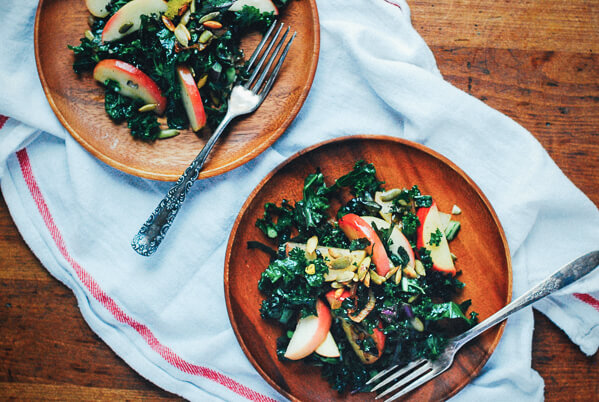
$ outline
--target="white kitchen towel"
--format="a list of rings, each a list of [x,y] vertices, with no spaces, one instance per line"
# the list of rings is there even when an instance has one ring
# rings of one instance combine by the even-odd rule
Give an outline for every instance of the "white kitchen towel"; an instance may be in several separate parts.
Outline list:
[[[114,351],[143,376],[163,388],[192,400],[269,400],[282,398],[254,370],[238,345],[227,316],[222,283],[225,249],[231,227],[247,195],[271,169],[298,150],[326,139],[357,133],[387,134],[419,142],[443,154],[465,170],[488,196],[505,230],[513,259],[514,298],[573,258],[599,247],[599,210],[561,172],[534,137],[515,122],[443,80],[429,48],[413,28],[406,2],[318,0],[321,28],[320,61],[311,92],[298,117],[282,137],[259,157],[226,174],[197,182],[159,251],[151,258],[138,256],[129,246],[131,239],[171,185],[134,177],[111,168],[88,154],[61,126],[48,106],[37,77],[33,51],[34,0],[11,0],[0,2],[0,113],[10,118],[0,118],[0,185],[9,209],[25,241],[51,274],[73,290],[86,322]],[[453,400],[542,400],[544,382],[530,366],[533,317],[530,307],[509,318],[502,340],[479,376],[455,396]],[[585,353],[594,354],[599,344],[599,271],[536,306],[560,326]]]

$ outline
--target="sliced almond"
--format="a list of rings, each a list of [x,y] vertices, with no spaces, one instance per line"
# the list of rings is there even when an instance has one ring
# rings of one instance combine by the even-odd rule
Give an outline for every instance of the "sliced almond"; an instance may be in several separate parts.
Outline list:
[[[401,282],[402,276],[402,270],[400,269],[396,271],[395,278],[395,284],[397,285]]]
[[[337,250],[333,248],[329,248],[328,251],[329,255],[333,258],[337,258],[341,257],[341,254]]]

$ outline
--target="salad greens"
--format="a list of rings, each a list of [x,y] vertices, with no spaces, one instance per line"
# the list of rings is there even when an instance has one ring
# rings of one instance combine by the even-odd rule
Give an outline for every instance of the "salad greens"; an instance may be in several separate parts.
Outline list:
[[[279,205],[272,203],[265,204],[263,217],[257,220],[256,225],[278,247],[274,250],[256,241],[247,246],[267,250],[271,255],[271,263],[262,274],[258,287],[264,296],[260,309],[262,318],[279,322],[284,330],[276,345],[279,360],[288,361],[285,354],[299,319],[316,314],[316,300],[325,300],[333,316],[330,330],[339,351],[339,357],[324,356],[314,352],[303,358],[306,363],[320,367],[322,375],[339,392],[369,391],[365,383],[377,372],[394,364],[402,364],[421,357],[434,359],[442,353],[448,338],[474,325],[478,319],[475,312],[467,313],[471,301],[459,303],[453,301],[465,285],[458,279],[460,272],[453,276],[435,269],[430,247],[418,247],[418,228],[422,226],[417,210],[433,206],[433,197],[422,194],[417,186],[394,191],[394,198],[386,203],[379,200],[384,193],[383,182],[377,180],[375,166],[359,160],[350,172],[327,187],[323,173],[318,171],[305,177],[302,199],[294,203],[284,199]],[[356,270],[353,279],[345,282],[340,279],[330,280],[335,272],[333,250],[346,249],[348,253],[366,251],[372,243],[366,238],[349,238],[341,227],[339,219],[348,214],[380,218],[386,207],[391,209],[389,226],[372,224],[392,263],[398,269],[385,277],[377,275],[374,263],[370,263],[370,282],[360,278],[360,267]],[[412,250],[393,244],[393,231],[400,227]],[[343,198],[348,192],[352,198],[336,212],[330,210],[331,200]],[[431,238],[432,247],[437,247],[445,234],[435,232]],[[311,253],[309,247],[316,235],[319,246]],[[409,255],[415,251],[415,273]]]
[[[151,142],[160,136],[161,128],[184,129],[188,127],[189,121],[182,103],[176,67],[183,64],[189,66],[198,84],[209,128],[214,129],[222,119],[227,109],[227,101],[234,83],[246,79],[244,72],[244,55],[240,47],[241,38],[249,31],[256,30],[264,32],[274,20],[274,15],[246,5],[239,11],[227,11],[233,0],[194,0],[195,11],[190,14],[186,27],[191,37],[187,45],[183,46],[172,31],[166,26],[160,15],[142,15],[140,29],[118,40],[103,42],[101,37],[107,22],[117,11],[131,0],[112,0],[107,7],[108,14],[105,18],[92,17],[90,28],[77,46],[68,46],[74,53],[73,69],[78,74],[90,71],[103,59],[117,59],[133,65],[150,77],[158,86],[167,100],[164,120],[153,113],[138,111],[144,102],[122,96],[117,82],[105,82],[105,108],[109,116],[117,122],[126,121],[133,137]],[[217,21],[223,27],[217,28],[206,28],[201,18]],[[189,6],[190,1],[170,0],[173,5],[184,7]],[[183,17],[177,14],[172,17],[172,25],[178,25]],[[274,4],[282,8],[289,0],[275,0]]]

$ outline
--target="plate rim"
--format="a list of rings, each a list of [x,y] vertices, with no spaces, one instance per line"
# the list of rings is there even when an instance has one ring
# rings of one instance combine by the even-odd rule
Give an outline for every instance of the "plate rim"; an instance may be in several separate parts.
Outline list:
[[[252,365],[266,382],[282,395],[293,401],[300,401],[297,397],[285,390],[268,375],[251,354],[241,335],[237,322],[233,318],[229,280],[229,269],[233,243],[242,218],[253,200],[270,179],[287,165],[306,154],[332,143],[355,140],[368,141],[372,140],[379,141],[392,141],[419,150],[441,161],[458,174],[474,189],[485,205],[498,229],[505,255],[508,275],[507,290],[505,305],[511,301],[513,294],[513,274],[511,256],[504,229],[492,205],[480,188],[463,170],[448,158],[436,151],[422,144],[398,137],[378,134],[355,134],[333,138],[314,144],[296,152],[277,165],[261,180],[247,197],[240,210],[231,229],[227,245],[224,263],[224,291],[228,317],[240,347]],[[497,333],[487,351],[476,367],[472,370],[469,378],[456,386],[453,391],[444,396],[444,400],[451,398],[464,388],[470,381],[478,375],[493,353],[502,337],[506,323],[506,320],[495,326]]]
[[[239,167],[257,157],[281,137],[296,117],[303,106],[312,87],[319,59],[320,45],[320,30],[319,15],[316,0],[304,0],[308,1],[313,12],[312,25],[314,32],[314,45],[312,49],[313,56],[309,68],[309,74],[306,78],[304,85],[297,101],[290,110],[286,117],[277,129],[267,134],[266,141],[261,141],[247,153],[239,159],[209,170],[202,170],[199,174],[198,179],[208,178],[220,175]],[[55,102],[41,64],[39,38],[42,9],[46,0],[39,0],[35,15],[34,28],[34,53],[37,72],[46,98],[54,114],[62,125],[77,142],[93,156],[110,166],[121,171],[138,177],[161,181],[173,182],[178,180],[183,171],[178,175],[156,172],[129,166],[104,154],[91,144],[74,129],[60,111]]]

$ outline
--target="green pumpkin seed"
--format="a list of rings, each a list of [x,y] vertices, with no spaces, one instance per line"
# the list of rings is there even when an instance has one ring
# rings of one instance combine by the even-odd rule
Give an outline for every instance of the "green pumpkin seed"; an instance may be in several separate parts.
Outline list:
[[[395,188],[390,190],[386,191],[381,194],[381,200],[386,202],[391,201],[398,197],[401,193],[400,189]]]
[[[200,43],[205,43],[212,39],[213,35],[214,36],[212,32],[208,30],[207,30],[203,32],[202,33],[198,39]]]
[[[207,21],[213,20],[214,19],[220,15],[220,12],[213,12],[209,13],[200,18],[198,22],[201,24]]]
[[[170,138],[176,136],[180,134],[180,131],[175,129],[168,129],[166,130],[161,130],[161,131],[158,136],[158,139],[165,139]]]
[[[157,104],[151,103],[150,104],[146,104],[142,106],[137,110],[142,113],[146,112],[153,111],[157,108]]]

